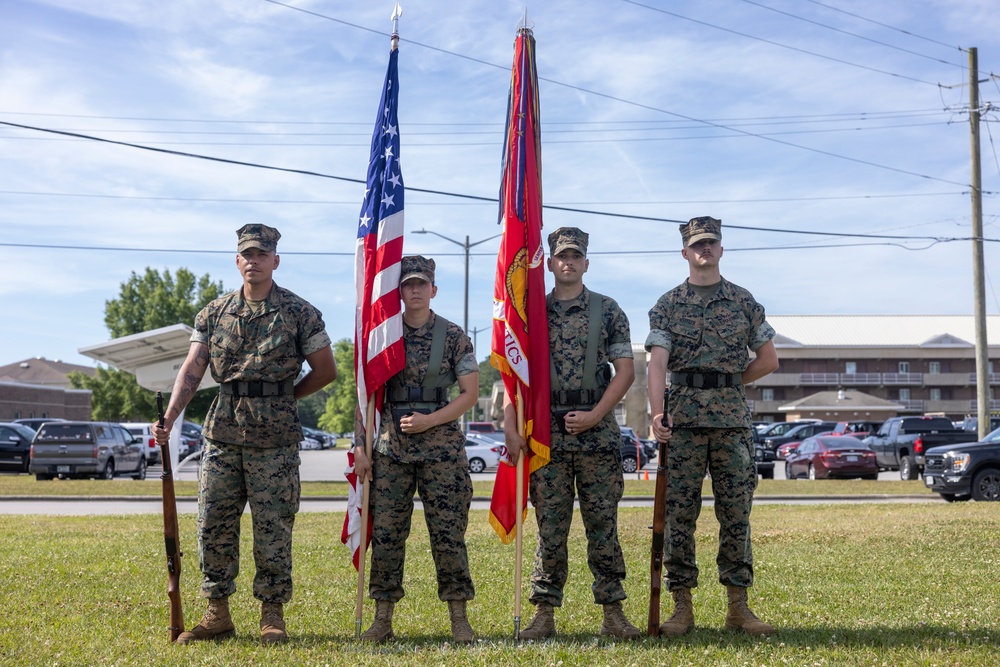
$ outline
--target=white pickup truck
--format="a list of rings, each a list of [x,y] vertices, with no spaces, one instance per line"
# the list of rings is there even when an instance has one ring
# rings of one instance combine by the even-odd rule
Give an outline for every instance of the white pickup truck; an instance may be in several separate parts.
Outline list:
[[[69,478],[97,478],[110,480],[119,474],[128,474],[133,478],[139,480],[145,479],[147,464],[142,438],[134,436],[118,423],[106,422],[78,422],[64,421],[46,423],[40,427],[32,442],[30,453],[29,472],[34,474],[39,481],[50,480],[56,477]]]

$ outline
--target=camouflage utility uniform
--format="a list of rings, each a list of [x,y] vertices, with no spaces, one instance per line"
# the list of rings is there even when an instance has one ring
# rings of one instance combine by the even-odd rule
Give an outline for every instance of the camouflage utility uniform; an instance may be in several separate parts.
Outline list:
[[[415,330],[404,323],[405,368],[387,383],[387,398],[381,414],[381,424],[372,464],[374,483],[370,500],[372,520],[372,555],[369,594],[372,599],[396,603],[404,596],[403,582],[405,545],[411,526],[414,493],[418,491],[423,505],[437,577],[439,598],[443,601],[472,600],[475,593],[470,571],[465,539],[472,494],[472,485],[465,448],[465,437],[457,421],[445,423],[418,434],[405,434],[397,430],[393,415],[390,393],[394,387],[417,387],[423,384],[431,355],[434,328],[439,317],[432,312],[427,322]],[[470,338],[456,325],[448,321],[440,374],[456,378],[478,371]],[[427,405],[431,412],[438,406]]]
[[[617,511],[624,485],[620,456],[621,433],[612,411],[594,427],[578,434],[562,434],[555,415],[551,422],[551,458],[549,463],[531,474],[529,486],[531,503],[535,507],[538,529],[530,601],[535,604],[544,603],[561,607],[568,568],[568,542],[575,495],[579,495],[580,509],[588,543],[587,558],[594,580],[592,587],[595,603],[605,605],[624,600],[626,596],[622,583],[627,573],[617,533]],[[585,287],[579,296],[567,302],[557,301],[550,292],[547,299],[550,350],[559,386],[566,391],[582,387],[589,328],[590,300],[597,296]],[[605,389],[609,380],[603,369],[616,359],[632,358],[629,322],[625,314],[613,299],[603,296],[603,312],[596,367],[599,371],[596,386]],[[553,402],[553,410],[590,409],[593,405],[559,405]]]
[[[249,500],[254,533],[255,597],[265,602],[287,602],[292,596],[292,529],[300,495],[298,443],[303,439],[293,391],[305,357],[332,344],[319,311],[294,293],[274,285],[266,299],[253,308],[244,298],[242,289],[214,300],[198,313],[191,341],[208,346],[210,372],[221,389],[211,405],[203,427],[206,441],[199,488],[199,559],[204,577],[203,594],[211,599],[228,596],[235,592],[235,579],[239,570],[240,518]],[[259,395],[274,393],[277,385],[281,395]]]
[[[751,419],[744,388],[738,378],[749,364],[748,348],[755,351],[776,335],[765,319],[765,310],[747,290],[723,279],[714,294],[705,301],[688,281],[663,295],[649,312],[650,332],[645,345],[647,351],[656,346],[667,349],[672,380],[668,410],[674,425],[667,453],[668,486],[667,511],[669,526],[667,565],[670,589],[697,587],[698,570],[695,557],[695,527],[702,505],[701,487],[707,469],[711,475],[720,540],[717,560],[720,583],[745,588],[754,582],[749,517],[757,481],[751,430]],[[714,388],[688,386],[676,380],[679,373],[708,374],[731,374],[733,385]]]

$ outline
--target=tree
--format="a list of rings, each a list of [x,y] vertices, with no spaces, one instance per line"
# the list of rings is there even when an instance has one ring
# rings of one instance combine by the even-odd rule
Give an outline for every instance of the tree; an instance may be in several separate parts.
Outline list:
[[[197,313],[205,304],[225,293],[221,282],[213,282],[207,274],[199,278],[185,268],[179,268],[173,277],[166,268],[162,275],[156,270],[147,267],[142,277],[133,272],[128,280],[122,283],[119,298],[105,302],[105,324],[113,339],[179,323],[192,324]],[[70,373],[68,378],[72,387],[92,390],[92,418],[99,420],[130,421],[151,421],[156,412],[155,393],[139,386],[132,373],[98,366],[94,378],[82,373]],[[192,399],[185,414],[186,418],[202,421],[214,396],[213,391],[199,391]]]
[[[494,383],[502,379],[499,371],[490,364],[489,357],[480,362],[479,367],[479,397],[487,397],[491,396]]]
[[[354,344],[347,338],[335,341],[333,348],[338,374],[336,380],[327,387],[328,397],[326,401],[325,410],[319,419],[319,426],[322,430],[339,433],[351,433],[354,429],[355,410],[357,403],[357,399],[354,368]]]

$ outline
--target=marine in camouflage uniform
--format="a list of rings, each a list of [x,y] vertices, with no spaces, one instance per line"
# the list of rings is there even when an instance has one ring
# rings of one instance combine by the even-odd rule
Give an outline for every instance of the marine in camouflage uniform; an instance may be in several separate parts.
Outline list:
[[[659,438],[669,437],[667,453],[667,516],[669,528],[666,559],[669,587],[675,597],[675,617],[661,626],[661,635],[682,634],[694,626],[689,592],[699,584],[695,552],[695,527],[702,505],[701,490],[706,471],[710,472],[719,527],[718,580],[730,590],[731,604],[726,626],[758,634],[769,634],[774,629],[755,618],[740,620],[736,611],[752,615],[746,607],[746,589],[753,584],[753,560],[749,519],[757,480],[751,429],[751,417],[743,385],[771,372],[778,363],[772,340],[776,332],[765,320],[765,311],[749,291],[722,278],[717,269],[721,255],[721,221],[703,216],[681,226],[685,257],[691,265],[691,278],[662,296],[649,312],[650,330],[645,347],[650,353],[649,394],[652,413],[659,419],[666,370],[670,370],[669,415],[673,433],[656,422],[653,427]],[[748,350],[756,351],[757,356],[752,364]]]
[[[190,355],[182,368],[167,412],[171,427],[207,368],[221,387],[208,412],[203,429],[206,440],[199,485],[199,563],[203,575],[202,594],[211,601],[203,624],[178,638],[182,643],[229,634],[219,630],[217,606],[235,592],[239,564],[241,515],[249,502],[253,524],[255,573],[253,595],[263,603],[262,638],[268,643],[286,639],[281,606],[292,597],[292,532],[300,495],[298,443],[303,439],[295,400],[327,385],[336,374],[328,335],[320,312],[303,299],[274,283],[269,274],[277,265],[276,244],[280,235],[276,229],[253,223],[238,230],[238,265],[244,273],[245,287],[210,302],[196,315]],[[304,361],[308,359],[312,370],[296,385]]]
[[[475,597],[465,540],[473,489],[465,449],[465,437],[457,420],[478,397],[478,367],[470,338],[457,326],[429,310],[429,300],[436,292],[433,260],[419,256],[406,256],[401,261],[401,292],[405,308],[403,320],[406,367],[388,381],[371,469],[374,479],[369,505],[372,518],[371,569],[368,594],[376,601],[376,622],[361,636],[364,641],[382,642],[394,636],[391,625],[394,604],[405,596],[403,584],[406,539],[410,533],[415,492],[419,492],[429,533],[438,587],[438,597],[449,605],[454,640],[467,643],[475,639],[466,617],[466,602]],[[437,380],[424,387],[432,360],[436,327],[444,337]],[[463,393],[448,403],[446,389],[457,381]],[[359,453],[356,447],[356,471],[363,476]],[[418,291],[417,302],[408,301],[412,292]]]
[[[612,298],[591,292],[582,282],[589,264],[586,258],[589,236],[577,228],[559,228],[547,237],[550,249],[549,268],[556,277],[556,286],[546,299],[553,378],[550,461],[530,475],[529,491],[538,527],[536,548],[529,600],[537,606],[534,619],[520,634],[521,639],[540,639],[556,632],[552,608],[562,606],[564,586],[568,575],[568,543],[575,497],[579,496],[580,511],[587,539],[587,561],[594,578],[592,589],[595,603],[604,606],[605,618],[601,633],[618,637],[638,637],[640,633],[624,616],[620,604],[626,597],[622,582],[627,574],[617,531],[618,504],[623,494],[624,483],[620,452],[621,432],[613,411],[635,378],[629,324],[626,315]],[[597,326],[596,358],[587,366],[588,343],[592,326]],[[612,381],[609,364],[613,364],[618,373]],[[504,431],[517,431],[512,423]],[[592,309],[594,298],[602,301]],[[595,376],[584,378],[589,370]]]

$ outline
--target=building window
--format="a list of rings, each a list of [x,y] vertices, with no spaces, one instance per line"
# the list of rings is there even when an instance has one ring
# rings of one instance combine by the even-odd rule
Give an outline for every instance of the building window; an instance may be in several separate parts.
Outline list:
[[[767,402],[774,401],[774,388],[763,388],[762,391],[762,395],[761,400]]]
[[[929,374],[941,374],[941,366],[940,362],[935,361],[931,361],[928,365],[928,370]]]
[[[899,391],[899,401],[910,401],[910,388],[900,388]],[[902,372],[907,372],[905,371],[899,371]]]
[[[941,388],[931,388],[929,391],[929,401],[942,401],[941,394]]]
[[[857,374],[857,363],[852,361],[847,361],[849,362],[845,362],[845,374]]]
[[[898,373],[902,374],[909,373],[910,369],[909,362],[899,362],[898,367]]]

